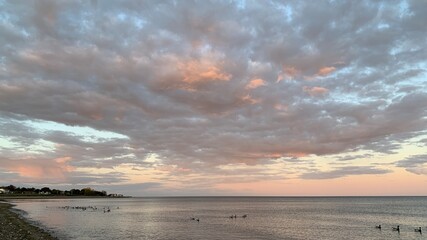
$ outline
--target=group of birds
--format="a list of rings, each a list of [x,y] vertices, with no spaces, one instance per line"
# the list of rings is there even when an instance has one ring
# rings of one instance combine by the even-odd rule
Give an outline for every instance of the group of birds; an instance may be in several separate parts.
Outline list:
[[[67,210],[78,210],[85,211],[87,210],[96,211],[100,210],[104,212],[105,213],[111,212],[111,211],[110,207],[107,207],[99,208],[95,206],[64,206],[62,207],[57,207],[59,208]],[[116,208],[119,209],[119,207]],[[47,209],[47,206],[46,207]]]
[[[95,206],[63,206],[61,207],[57,207],[59,208],[67,210],[80,210],[84,211],[89,210],[95,211],[99,209]],[[46,207],[47,209],[47,206]]]
[[[191,221],[195,221],[200,222],[200,219],[198,218],[193,217],[189,219],[193,220]],[[235,215],[231,215],[231,216],[228,217],[234,219],[235,219],[239,217],[240,216]],[[247,218],[248,216],[249,215],[245,214],[240,217],[244,218]]]
[[[392,227],[393,232],[394,231],[396,231],[400,232],[400,225],[397,225],[397,227]],[[420,232],[418,233],[422,234],[422,227],[419,227],[414,229],[415,232]],[[378,229],[382,229],[382,226],[381,225],[377,225],[376,228]]]
[[[235,219],[239,217],[240,216],[234,215],[232,215],[228,217],[233,219],[234,218]],[[247,214],[245,214],[240,217],[245,218],[247,217]]]

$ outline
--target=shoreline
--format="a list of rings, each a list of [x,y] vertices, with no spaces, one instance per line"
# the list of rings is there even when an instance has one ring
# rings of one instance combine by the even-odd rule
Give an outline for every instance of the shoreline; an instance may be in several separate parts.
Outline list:
[[[17,199],[86,199],[96,198],[99,199],[107,199],[126,198],[132,198],[131,196],[117,197],[94,196],[73,196],[53,195],[14,195],[2,194],[4,195],[0,195],[0,201],[5,201]]]
[[[0,198],[0,239],[4,239],[6,240],[10,239],[47,240],[58,240],[58,238],[54,236],[43,228],[37,226],[33,223],[15,211],[14,211],[13,207],[14,205],[5,199]]]

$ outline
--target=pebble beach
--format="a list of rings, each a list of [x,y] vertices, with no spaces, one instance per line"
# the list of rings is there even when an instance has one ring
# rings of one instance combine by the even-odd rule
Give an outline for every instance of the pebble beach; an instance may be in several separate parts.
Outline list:
[[[29,222],[23,218],[17,213],[12,211],[12,205],[6,201],[2,201],[0,198],[0,239],[5,240],[50,240],[57,239],[49,234],[49,233],[33,225]]]

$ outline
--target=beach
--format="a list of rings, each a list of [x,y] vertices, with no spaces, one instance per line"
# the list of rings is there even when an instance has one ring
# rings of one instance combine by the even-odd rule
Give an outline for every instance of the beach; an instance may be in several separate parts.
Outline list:
[[[57,239],[49,234],[49,233],[33,225],[11,209],[13,206],[8,202],[0,199],[0,239],[5,240],[40,240],[46,240]]]

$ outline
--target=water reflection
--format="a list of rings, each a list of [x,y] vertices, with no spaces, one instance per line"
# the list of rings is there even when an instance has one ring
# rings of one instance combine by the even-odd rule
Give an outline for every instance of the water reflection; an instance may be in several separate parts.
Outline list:
[[[30,217],[55,230],[63,239],[252,239],[409,239],[425,239],[422,234],[413,230],[417,227],[426,225],[427,215],[427,198],[423,197],[405,198],[399,198],[143,198],[121,199],[64,199],[39,201],[31,200],[22,200],[17,202],[18,207],[28,212]],[[63,206],[94,206],[98,209],[109,208],[110,212],[106,213],[89,209],[64,209]],[[399,232],[391,230],[399,224]],[[381,230],[375,227],[381,224]]]

